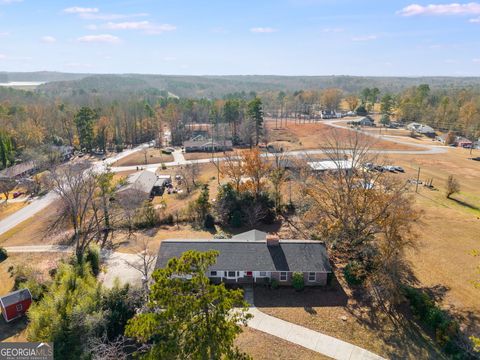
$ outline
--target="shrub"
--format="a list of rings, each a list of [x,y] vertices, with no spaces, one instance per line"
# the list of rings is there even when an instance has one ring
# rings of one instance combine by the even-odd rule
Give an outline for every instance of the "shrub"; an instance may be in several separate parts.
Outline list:
[[[279,285],[278,281],[275,279],[271,279],[270,283],[270,287],[273,289],[278,289]]]
[[[304,278],[303,273],[299,272],[294,272],[292,275],[292,286],[293,286],[295,290],[300,291],[304,289]]]
[[[209,229],[213,229],[215,226],[215,222],[214,218],[211,214],[207,214],[204,219],[204,228]]]
[[[8,254],[7,252],[4,248],[0,247],[0,263],[7,259],[8,258]]]
[[[361,269],[361,265],[357,262],[356,261],[352,261],[347,264],[343,271],[345,279],[349,285],[358,285],[362,283],[363,282],[363,278],[359,275]]]
[[[233,212],[232,215],[230,222],[231,226],[237,228],[242,226],[243,225],[242,214],[239,210],[237,210]]]
[[[88,247],[87,252],[85,257],[85,261],[89,263],[91,267],[92,273],[97,277],[100,271],[100,252],[98,248],[96,247]]]

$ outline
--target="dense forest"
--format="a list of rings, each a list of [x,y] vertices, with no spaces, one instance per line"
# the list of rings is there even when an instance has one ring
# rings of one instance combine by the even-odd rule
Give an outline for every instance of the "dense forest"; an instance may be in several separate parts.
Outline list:
[[[120,150],[126,146],[156,140],[159,146],[165,145],[164,131],[170,132],[171,145],[178,146],[196,134],[196,124],[205,124],[211,136],[232,140],[237,145],[254,145],[263,139],[263,116],[318,119],[322,110],[342,112],[355,111],[361,116],[371,112],[381,112],[384,126],[392,120],[425,123],[438,130],[455,133],[476,140],[480,135],[480,78],[420,78],[302,77],[259,76],[190,77],[149,75],[102,75],[86,76],[80,79],[78,74],[44,73],[19,74],[5,73],[9,81],[60,80],[46,83],[32,90],[21,90],[0,86],[0,168],[41,155],[40,148],[52,145],[68,145],[80,150],[93,151]]]

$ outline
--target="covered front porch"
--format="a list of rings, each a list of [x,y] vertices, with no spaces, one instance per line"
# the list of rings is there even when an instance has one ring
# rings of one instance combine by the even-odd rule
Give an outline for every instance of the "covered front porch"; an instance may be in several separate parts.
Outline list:
[[[252,285],[255,284],[264,284],[269,282],[271,277],[270,272],[250,271],[210,271],[208,276],[213,283],[220,283],[222,282],[226,284],[248,284]]]

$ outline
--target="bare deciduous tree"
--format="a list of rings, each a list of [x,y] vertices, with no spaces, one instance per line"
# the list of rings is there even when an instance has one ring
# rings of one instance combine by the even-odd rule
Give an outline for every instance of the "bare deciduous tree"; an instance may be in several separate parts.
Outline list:
[[[75,252],[78,260],[81,261],[85,251],[91,243],[100,239],[103,232],[103,228],[102,224],[104,215],[96,198],[96,192],[98,187],[98,183],[96,177],[91,170],[88,163],[84,162],[80,163],[73,163],[62,166],[52,168],[48,180],[51,190],[59,196],[61,205],[58,216],[50,226],[50,232],[58,230],[61,225],[67,223],[73,228],[73,242],[75,245]]]
[[[449,175],[446,185],[446,195],[447,199],[450,199],[452,195],[459,192],[460,190],[460,185],[459,183],[453,175]]]
[[[16,187],[17,183],[15,179],[7,177],[0,177],[0,193],[2,193],[5,197],[5,202],[7,202],[11,191]]]
[[[127,261],[128,265],[141,273],[142,277],[142,283],[143,289],[145,294],[148,294],[149,287],[148,284],[148,280],[154,268],[157,258],[156,254],[152,249],[149,242],[149,239],[144,237],[141,242],[137,250],[137,257],[136,261]]]

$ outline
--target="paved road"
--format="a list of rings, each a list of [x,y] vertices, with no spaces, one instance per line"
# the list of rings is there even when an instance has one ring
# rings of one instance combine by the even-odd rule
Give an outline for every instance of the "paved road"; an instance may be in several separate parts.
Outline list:
[[[44,196],[34,199],[26,206],[5,218],[0,220],[0,235],[8,231],[36,214],[54,202],[58,197],[55,193],[50,192]],[[133,149],[125,150],[125,151],[105,160],[94,163],[91,169],[96,172],[100,172],[105,171],[106,167],[121,159],[131,154],[141,150],[147,145],[143,144]]]

